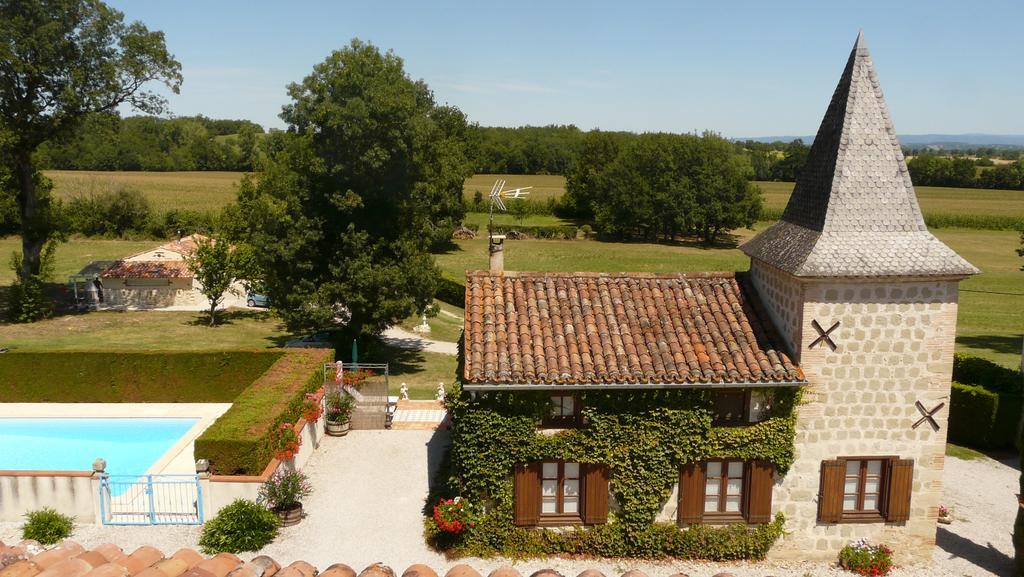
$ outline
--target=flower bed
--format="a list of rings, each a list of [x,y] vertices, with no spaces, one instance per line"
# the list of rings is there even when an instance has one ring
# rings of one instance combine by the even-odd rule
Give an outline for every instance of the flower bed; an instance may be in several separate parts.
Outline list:
[[[874,576],[883,576],[888,574],[893,567],[892,560],[892,550],[883,544],[873,545],[862,539],[845,546],[841,551],[839,557],[841,566],[845,569],[861,575]]]

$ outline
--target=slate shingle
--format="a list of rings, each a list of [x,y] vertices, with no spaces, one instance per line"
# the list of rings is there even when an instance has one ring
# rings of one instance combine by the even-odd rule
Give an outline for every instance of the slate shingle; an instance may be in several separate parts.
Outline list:
[[[903,155],[864,38],[860,33],[852,51],[781,220],[740,247],[746,254],[797,276],[816,277],[862,277],[960,275],[976,274],[978,270],[931,234],[926,228]]]

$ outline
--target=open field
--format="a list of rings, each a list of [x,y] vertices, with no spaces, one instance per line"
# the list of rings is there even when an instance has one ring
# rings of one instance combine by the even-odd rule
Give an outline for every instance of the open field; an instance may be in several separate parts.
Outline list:
[[[922,211],[926,216],[943,215],[967,215],[1024,218],[1024,191],[959,188],[931,187],[922,186],[914,188]],[[766,209],[780,211],[784,209],[794,186],[792,182],[772,182],[763,181],[754,183],[762,189]]]
[[[990,359],[1010,367],[1018,366],[1024,322],[1024,274],[1018,271],[1021,261],[1014,251],[1019,244],[1019,234],[1013,231],[993,231],[954,229],[937,229],[934,234],[984,272],[961,283],[958,334],[958,350]],[[749,260],[732,244],[707,249],[697,244],[668,245],[633,243],[609,243],[590,241],[525,240],[507,242],[505,254],[506,267],[510,270],[553,271],[654,272],[693,271],[727,271],[746,270]],[[438,265],[449,274],[461,278],[465,270],[487,269],[488,264],[485,238],[458,242],[459,249],[437,256]],[[742,242],[767,225],[759,222],[754,231],[742,230],[733,239],[735,243]]]
[[[529,191],[529,199],[537,201],[543,201],[549,198],[559,198],[565,193],[565,177],[560,175],[520,175],[498,174],[477,174],[465,180],[463,189],[465,199],[473,200],[474,192],[479,190],[486,199],[496,179],[506,179],[506,189],[510,189],[530,186],[534,187]]]
[[[100,193],[125,187],[138,190],[149,200],[153,209],[159,213],[174,209],[184,209],[204,211],[216,211],[236,199],[238,183],[244,174],[236,172],[153,172],[131,171],[117,172],[95,171],[45,171],[46,176],[54,181],[54,192],[57,197],[65,199],[80,195]]]

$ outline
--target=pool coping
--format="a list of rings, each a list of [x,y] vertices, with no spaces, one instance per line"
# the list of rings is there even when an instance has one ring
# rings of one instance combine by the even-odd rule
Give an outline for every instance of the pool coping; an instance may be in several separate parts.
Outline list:
[[[18,416],[0,416],[0,419],[47,418],[103,419],[120,418],[148,419],[169,418],[194,418],[198,421],[190,428],[145,471],[138,474],[185,474],[194,473],[194,459],[190,459],[189,471],[183,471],[181,458],[186,450],[194,446],[194,441],[221,415],[231,407],[231,403],[0,403],[0,409]],[[0,470],[0,476],[91,476],[93,471],[67,470]],[[180,470],[164,473],[177,459]]]

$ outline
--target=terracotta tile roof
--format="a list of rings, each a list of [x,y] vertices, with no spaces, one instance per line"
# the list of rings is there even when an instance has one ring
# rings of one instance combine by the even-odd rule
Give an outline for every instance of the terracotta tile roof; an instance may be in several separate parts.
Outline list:
[[[481,385],[680,384],[696,383],[711,384],[803,382],[803,373],[780,348],[781,342],[755,295],[731,273],[679,274],[519,273],[467,272],[465,322],[465,354],[464,383]]]
[[[66,541],[50,549],[44,549],[32,540],[9,546],[0,543],[0,577],[287,577],[395,577],[396,573],[392,568],[381,563],[375,563],[358,572],[345,563],[335,563],[321,571],[305,561],[297,561],[283,566],[270,557],[262,555],[254,557],[248,562],[231,553],[222,553],[207,558],[191,549],[184,548],[167,557],[155,547],[143,546],[128,554],[114,544],[104,544],[89,550],[72,541]],[[413,564],[402,573],[400,577],[438,577],[438,573],[427,565]],[[444,577],[482,577],[481,573],[468,564],[458,564],[448,570]],[[523,577],[519,571],[506,565],[491,572],[488,577]],[[549,568],[534,572],[531,577],[563,577],[560,573]],[[605,577],[602,573],[593,569],[586,569],[578,577]],[[644,573],[634,570],[626,573],[621,577],[647,577]],[[671,577],[686,577],[680,573]]]
[[[199,240],[206,240],[207,236],[196,234],[182,237],[180,240],[176,240],[163,244],[159,248],[164,250],[173,251],[183,255],[187,255],[193,253],[197,248]]]
[[[191,278],[193,275],[184,261],[131,261],[119,260],[110,265],[100,276],[106,278]]]
[[[799,277],[958,276],[976,274],[978,270],[935,237],[927,230],[896,133],[866,44],[861,33],[856,41],[783,215],[779,221],[740,247],[745,253]]]

